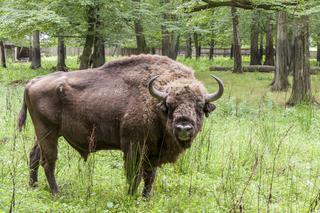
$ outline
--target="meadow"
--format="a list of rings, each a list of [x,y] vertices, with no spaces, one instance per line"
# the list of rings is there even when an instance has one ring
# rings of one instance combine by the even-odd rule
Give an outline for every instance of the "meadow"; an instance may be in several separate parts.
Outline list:
[[[213,73],[223,79],[226,90],[224,96],[214,104],[218,107],[205,122],[204,127],[189,150],[174,164],[168,164],[159,169],[153,196],[149,199],[142,198],[139,193],[132,197],[127,195],[127,187],[124,173],[122,155],[120,151],[102,151],[91,155],[86,163],[64,140],[60,138],[56,175],[61,192],[59,196],[54,197],[50,194],[42,167],[39,171],[39,186],[35,189],[28,187],[28,156],[35,139],[31,120],[28,116],[26,128],[22,133],[18,133],[16,127],[16,119],[21,106],[24,82],[33,77],[50,73],[55,63],[56,58],[43,58],[43,69],[31,70],[28,63],[10,63],[8,69],[0,69],[0,212],[83,212],[242,212],[307,212],[320,210],[320,108],[314,105],[301,105],[291,108],[284,106],[291,92],[271,93],[269,86],[273,78],[273,73],[254,73],[234,74],[230,72],[208,72],[208,66],[229,65],[233,62],[228,58],[215,58],[212,62],[204,58],[199,60],[179,58],[181,62],[194,68],[197,78],[205,83],[209,91],[216,90],[216,83],[208,76]],[[312,88],[315,99],[320,101],[320,75],[312,75]],[[69,57],[67,63],[71,70],[78,69],[76,58]],[[249,58],[244,58],[246,64]],[[139,191],[143,190],[141,183]]]

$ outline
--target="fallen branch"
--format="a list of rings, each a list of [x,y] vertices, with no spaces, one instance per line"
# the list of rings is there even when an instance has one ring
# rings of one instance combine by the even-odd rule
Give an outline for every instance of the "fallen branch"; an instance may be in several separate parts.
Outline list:
[[[267,73],[276,71],[275,70],[275,66],[261,65],[250,65],[248,66],[243,66],[243,68],[242,68],[244,72],[265,72]],[[208,68],[210,69],[208,70],[213,71],[232,71],[233,67],[214,66],[213,66]],[[311,67],[310,70],[310,74],[315,74],[320,72],[320,67]]]

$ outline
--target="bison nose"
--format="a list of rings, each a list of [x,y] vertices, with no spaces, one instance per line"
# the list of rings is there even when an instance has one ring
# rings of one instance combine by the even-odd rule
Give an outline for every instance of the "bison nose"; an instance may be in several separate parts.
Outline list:
[[[192,130],[194,128],[192,126],[188,124],[186,125],[179,124],[175,126],[178,131],[181,132],[188,132]]]

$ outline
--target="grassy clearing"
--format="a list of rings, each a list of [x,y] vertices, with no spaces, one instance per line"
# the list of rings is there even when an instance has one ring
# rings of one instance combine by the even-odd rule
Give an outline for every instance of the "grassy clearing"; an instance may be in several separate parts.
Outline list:
[[[216,103],[217,109],[206,121],[202,133],[198,136],[191,149],[187,151],[176,164],[163,166],[159,171],[155,186],[155,194],[148,202],[138,195],[133,197],[126,196],[127,189],[121,153],[116,151],[103,151],[90,156],[88,162],[84,163],[76,152],[62,139],[59,144],[59,158],[56,172],[57,180],[62,192],[59,197],[52,197],[49,192],[42,168],[40,168],[39,187],[35,189],[28,188],[28,154],[34,140],[33,126],[29,117],[25,131],[21,135],[16,132],[15,122],[21,103],[23,88],[21,84],[8,84],[15,80],[26,80],[38,75],[49,73],[54,64],[54,58],[44,59],[44,69],[33,71],[28,68],[28,64],[10,64],[8,70],[0,70],[0,211],[8,212],[11,206],[18,212],[103,212],[223,212],[243,209],[248,212],[265,211],[275,212],[319,210],[320,196],[319,178],[320,170],[320,162],[318,158],[320,154],[320,116],[318,108],[304,105],[286,109],[284,104],[290,93],[270,93],[268,85],[272,80],[272,74],[248,73],[238,75],[227,72],[208,72],[208,66],[229,63],[229,59],[217,59],[213,62],[208,62],[205,58],[199,61],[179,59],[184,63],[195,68],[197,77],[205,83],[211,91],[217,87],[208,75],[214,73],[224,80],[226,87],[226,94]],[[319,75],[313,75],[312,80],[314,94],[319,101]],[[75,58],[69,58],[68,66],[75,70],[78,66]]]

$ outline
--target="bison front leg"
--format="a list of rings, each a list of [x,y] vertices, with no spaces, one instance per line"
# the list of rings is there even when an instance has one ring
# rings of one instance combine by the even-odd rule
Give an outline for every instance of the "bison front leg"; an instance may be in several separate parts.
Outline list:
[[[152,168],[146,167],[148,168],[144,168],[143,171],[144,188],[142,192],[142,196],[146,197],[150,197],[152,191],[152,187],[156,176],[156,167]]]
[[[142,173],[143,151],[139,144],[130,143],[128,148],[126,149],[125,154],[125,169],[127,180],[129,186],[128,193],[130,195],[134,195],[136,192],[139,185],[141,181],[142,175]]]

